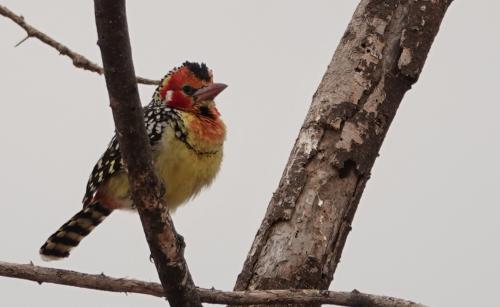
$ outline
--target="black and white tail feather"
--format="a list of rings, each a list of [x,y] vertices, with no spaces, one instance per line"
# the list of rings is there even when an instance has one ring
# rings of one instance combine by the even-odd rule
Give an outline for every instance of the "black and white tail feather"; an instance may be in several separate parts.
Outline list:
[[[55,233],[50,236],[40,249],[40,254],[43,260],[49,261],[68,257],[71,250],[79,244],[81,240],[85,237],[110,214],[112,210],[104,207],[99,203],[95,203],[84,208],[76,214],[68,221],[59,228]]]

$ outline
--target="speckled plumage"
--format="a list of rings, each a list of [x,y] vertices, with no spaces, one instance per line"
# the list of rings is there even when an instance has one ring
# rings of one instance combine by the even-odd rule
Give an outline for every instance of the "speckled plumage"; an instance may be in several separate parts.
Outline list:
[[[170,126],[178,139],[186,141],[187,132],[180,115],[178,111],[166,106],[160,101],[153,101],[143,109],[146,130],[153,150],[160,140],[166,127]],[[85,194],[82,203],[86,206],[91,204],[98,189],[102,183],[106,181],[118,172],[123,171],[123,162],[121,156],[119,145],[116,134],[112,139],[103,155],[95,165],[92,171],[88,181]]]
[[[225,136],[225,127],[212,100],[225,86],[213,89],[212,76],[206,65],[186,62],[180,67],[173,70],[164,78],[154,94],[151,103],[143,108],[145,125],[152,149],[154,168],[166,187],[164,202],[171,211],[195,195],[204,187],[210,184],[218,172],[222,159],[222,149]],[[83,200],[83,209],[74,216],[49,238],[39,251],[42,257],[49,260],[67,257],[71,249],[79,244],[82,239],[108,215],[115,209],[133,209],[126,171],[124,167],[117,138],[114,136],[104,153],[95,165],[89,178]],[[189,94],[185,93],[186,84],[199,91]],[[212,89],[213,94],[205,89]],[[197,100],[197,92],[201,100]]]

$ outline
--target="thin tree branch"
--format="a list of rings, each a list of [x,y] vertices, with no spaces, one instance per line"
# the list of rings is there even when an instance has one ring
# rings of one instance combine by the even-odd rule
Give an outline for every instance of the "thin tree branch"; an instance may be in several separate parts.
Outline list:
[[[217,304],[236,304],[240,305],[257,304],[272,304],[276,303],[291,304],[332,304],[346,306],[403,307],[423,307],[425,306],[410,301],[392,297],[367,294],[356,291],[348,292],[317,290],[265,290],[228,292],[210,289],[197,288],[198,294],[203,302]],[[32,264],[14,264],[0,261],[0,276],[30,280],[40,284],[44,282],[105,291],[131,293],[137,293],[160,297],[165,297],[161,284],[125,278],[115,278],[100,274],[88,274],[67,270],[36,266]]]
[[[184,243],[176,232],[168,211],[161,201],[165,189],[153,170],[150,142],[147,137],[143,113],[136,83],[127,23],[125,0],[94,0],[96,21],[98,36],[98,44],[101,50],[105,78],[122,156],[128,171],[128,178],[133,202],[139,213],[149,247],[162,285],[166,296],[172,307],[198,307],[202,306],[186,262],[183,255]]]
[[[17,47],[29,38],[33,37],[50,46],[57,50],[62,55],[68,56],[72,61],[72,62],[75,67],[90,71],[95,72],[101,75],[103,74],[103,68],[97,64],[91,61],[79,53],[73,51],[63,44],[58,42],[46,34],[28,24],[24,19],[24,17],[16,14],[4,6],[0,5],[0,14],[10,19],[24,29],[27,33],[26,37],[15,45]],[[145,78],[136,76],[137,83],[151,85],[155,85],[159,84],[159,81]]]

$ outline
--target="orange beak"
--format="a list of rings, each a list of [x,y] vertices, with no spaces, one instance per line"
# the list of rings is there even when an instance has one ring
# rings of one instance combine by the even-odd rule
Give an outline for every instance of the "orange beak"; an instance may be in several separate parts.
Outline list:
[[[227,87],[227,85],[222,83],[214,83],[196,91],[193,95],[196,101],[203,101],[212,100]]]

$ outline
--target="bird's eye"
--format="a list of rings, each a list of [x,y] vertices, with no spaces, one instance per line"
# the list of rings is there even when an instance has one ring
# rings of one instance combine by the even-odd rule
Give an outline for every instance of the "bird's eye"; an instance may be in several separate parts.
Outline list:
[[[182,87],[183,92],[187,95],[192,96],[196,91],[196,89],[188,85],[186,85]]]

